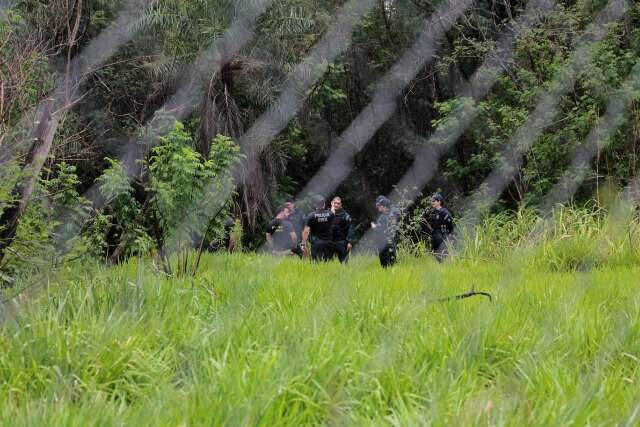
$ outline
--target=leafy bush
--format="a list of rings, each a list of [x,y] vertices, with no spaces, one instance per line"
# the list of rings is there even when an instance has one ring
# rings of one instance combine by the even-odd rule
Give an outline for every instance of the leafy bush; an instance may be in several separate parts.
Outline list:
[[[0,268],[8,274],[29,274],[36,268],[47,268],[61,257],[68,259],[78,254],[73,249],[79,244],[78,238],[64,243],[57,237],[65,234],[67,228],[78,227],[87,215],[89,211],[88,201],[78,193],[77,188],[79,181],[75,167],[64,162],[60,162],[53,168],[47,168],[43,169],[44,175],[37,182],[26,210],[20,220],[14,241]],[[4,187],[0,193],[0,210],[12,200],[12,197]],[[13,185],[22,174],[17,167],[8,176]]]
[[[111,165],[97,180],[103,195],[107,200],[106,208],[95,217],[86,235],[93,243],[97,252],[110,256],[114,262],[136,254],[145,254],[154,249],[158,250],[169,272],[165,252],[186,251],[205,242],[222,238],[224,231],[224,226],[229,217],[232,189],[231,166],[239,157],[239,147],[228,137],[219,135],[212,141],[208,157],[204,158],[193,146],[192,136],[180,122],[175,122],[169,132],[159,138],[159,145],[152,149],[148,158],[144,161],[146,185],[144,189],[145,201],[142,205],[136,198],[136,194],[122,165],[118,161],[107,159]]]
[[[134,198],[134,190],[130,183],[126,172],[121,164],[116,160],[106,158],[110,165],[97,180],[100,185],[100,191],[107,200],[107,206],[104,212],[98,212],[86,234],[88,238],[92,243],[94,253],[103,256],[110,255],[117,259],[137,254],[146,254],[153,247],[152,240],[142,224],[142,209],[139,202]]]

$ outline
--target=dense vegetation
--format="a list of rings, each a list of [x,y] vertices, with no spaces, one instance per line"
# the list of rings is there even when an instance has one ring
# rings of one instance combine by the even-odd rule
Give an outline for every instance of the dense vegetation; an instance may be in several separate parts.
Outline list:
[[[477,74],[517,21],[536,0],[476,0],[437,41],[435,53],[400,90],[388,73],[424,34],[425,19],[451,0],[17,0],[0,3],[0,423],[11,425],[139,424],[144,425],[458,424],[465,425],[636,425],[639,421],[640,298],[634,286],[640,269],[637,161],[640,121],[640,2],[619,0],[558,0],[549,12],[531,15],[530,27],[519,33],[512,54],[501,56],[495,83],[479,96]],[[375,214],[372,201],[376,195],[394,193],[402,214],[398,265],[384,271],[359,243],[349,265],[267,257],[253,251],[263,243],[264,225],[284,198],[299,195],[359,122],[373,101],[392,112],[359,134],[370,133],[337,188],[362,237]],[[450,259],[440,265],[429,256],[423,221],[433,191],[443,191],[457,219]],[[349,32],[331,41],[340,54],[314,64],[309,58],[336,23],[345,24],[344,7],[363,12]],[[431,154],[423,166],[436,171],[413,201],[412,190],[395,188],[419,152]],[[203,254],[208,243],[222,240],[231,217],[240,250],[233,254]],[[523,126],[543,105],[554,113],[542,130]],[[473,286],[494,296],[442,303],[435,300],[468,291]],[[506,184],[492,200],[487,177],[505,167]],[[599,33],[605,9],[617,4],[626,9]],[[290,85],[289,76],[318,76],[309,87]],[[257,151],[246,143],[259,136],[268,139]],[[522,160],[507,166],[510,150],[522,154]],[[533,136],[530,146],[519,147],[518,135]],[[573,181],[559,186],[571,164]],[[470,119],[458,137],[454,128]],[[551,93],[558,111],[546,103]]]
[[[411,46],[429,15],[441,4],[436,1],[379,1],[355,24],[351,41],[310,89],[300,111],[259,155],[257,163],[240,155],[237,145],[243,135],[284,89],[287,76],[328,30],[344,1],[277,0],[271,3],[216,0],[192,1],[161,0],[124,2],[95,0],[55,1],[20,0],[3,7],[0,22],[0,162],[0,248],[4,272],[19,270],[19,261],[37,254],[90,253],[116,262],[138,252],[163,251],[171,234],[212,238],[230,210],[242,223],[244,244],[252,249],[261,243],[263,226],[284,197],[297,194],[332,153],[345,129],[371,100],[378,81]],[[437,54],[398,95],[398,107],[354,160],[354,168],[336,190],[360,224],[360,235],[374,214],[371,199],[377,194],[390,192],[433,133],[460,105],[477,104],[478,117],[439,160],[437,174],[422,190],[426,193],[441,189],[455,210],[502,161],[505,146],[536,105],[538,94],[549,88],[558,72],[568,66],[573,50],[592,39],[582,34],[605,6],[605,0],[562,1],[517,39],[515,54],[505,59],[502,72],[487,96],[475,101],[460,96],[459,88],[491,53],[501,35],[523,10],[527,2],[479,0],[472,5],[439,42]],[[574,153],[607,109],[607,101],[622,90],[631,98],[622,121],[591,161],[589,172],[573,199],[578,205],[598,197],[603,184],[620,190],[635,179],[639,122],[637,87],[625,80],[638,60],[640,41],[640,5],[629,1],[623,17],[607,27],[601,41],[586,45],[588,59],[559,101],[556,119],[535,141],[494,206],[494,211],[538,206],[572,160]],[[256,3],[266,5],[255,21],[254,34],[237,53],[212,69],[203,68],[200,53],[222,38],[234,17],[246,15]],[[73,66],[114,23],[121,38],[113,53],[78,77]],[[202,229],[174,231],[187,205],[194,209],[206,191],[223,207],[194,221]],[[188,82],[197,88],[193,106],[176,124],[169,110],[173,94]],[[73,101],[47,112],[47,96]],[[228,176],[225,171],[238,161],[252,172]],[[228,192],[229,179],[235,179],[236,192]],[[216,176],[217,190],[205,187]],[[56,126],[41,126],[49,116]]]

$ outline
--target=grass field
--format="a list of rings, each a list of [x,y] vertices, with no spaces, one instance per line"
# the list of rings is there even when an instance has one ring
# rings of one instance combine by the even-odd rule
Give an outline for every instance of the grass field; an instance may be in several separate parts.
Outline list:
[[[384,272],[373,257],[356,257],[348,267],[337,264],[313,265],[290,259],[283,261],[256,255],[207,256],[196,279],[167,279],[147,264],[135,261],[120,267],[69,268],[5,306],[0,342],[0,421],[11,426],[60,425],[312,425],[638,425],[640,421],[640,268],[609,267],[583,272],[548,272],[524,260],[505,264],[457,261],[440,266],[429,258],[404,258],[398,266]],[[493,303],[482,297],[443,303],[433,299],[468,291],[472,284],[494,295]]]

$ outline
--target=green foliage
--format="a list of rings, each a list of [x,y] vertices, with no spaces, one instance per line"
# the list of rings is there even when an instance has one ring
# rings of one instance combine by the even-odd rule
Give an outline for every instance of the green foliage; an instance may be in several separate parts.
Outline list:
[[[153,149],[150,157],[146,163],[149,173],[149,186],[147,190],[153,194],[152,202],[158,216],[162,233],[162,240],[166,241],[172,233],[179,236],[178,242],[185,237],[199,237],[212,227],[218,231],[228,213],[229,205],[232,196],[230,166],[239,158],[239,147],[228,137],[219,134],[212,142],[209,157],[205,159],[191,147],[192,139],[181,123],[176,122],[173,130],[166,136],[160,138],[161,144]]]
[[[219,230],[219,225],[207,226],[209,220],[198,211],[216,212],[218,204],[228,206],[229,198],[216,199],[224,184],[218,184],[211,197],[203,197],[201,182],[227,183],[208,162],[217,155],[209,152],[211,141],[219,132],[237,139],[280,96],[285,79],[335,21],[342,0],[277,0],[255,20],[255,36],[228,63],[213,73],[204,61],[191,65],[255,0],[159,0],[146,3],[130,31],[136,35],[103,66],[88,75],[82,84],[82,96],[56,132],[50,167],[63,160],[76,166],[83,190],[105,171],[104,157],[116,158],[119,142],[139,135],[148,144],[164,146],[143,124],[165,136],[174,128],[170,111],[157,112],[185,82],[184,76],[197,69],[192,92],[200,97],[183,132],[153,155],[167,164],[146,175],[156,179],[121,189],[105,214],[116,228],[104,228],[105,219],[96,219],[93,237],[98,254],[112,253],[123,234],[142,239],[167,240],[171,233],[199,238],[201,228]],[[424,192],[439,188],[448,196],[468,197],[503,160],[501,154],[509,140],[530,115],[542,91],[549,88],[554,75],[564,71],[581,35],[607,1],[600,0],[563,0],[517,40],[513,58],[500,64],[498,81],[483,99],[461,98],[459,90],[496,46],[497,38],[529,3],[518,0],[495,2],[481,0],[448,30],[432,61],[425,65],[399,96],[395,114],[380,127],[353,163],[354,170],[336,191],[345,196],[351,214],[365,225],[371,218],[371,200],[376,194],[389,192],[411,165],[416,153],[437,128],[464,111],[477,109],[479,116],[441,159],[437,173]],[[350,47],[331,62],[286,130],[277,135],[260,157],[259,185],[242,187],[235,201],[250,225],[244,232],[250,247],[259,245],[264,234],[261,228],[271,213],[273,205],[287,195],[296,195],[335,149],[339,136],[369,103],[380,79],[415,41],[424,24],[441,2],[424,0],[403,1],[379,1],[354,28]],[[640,7],[631,1],[623,19],[610,27],[605,38],[588,52],[593,58],[578,75],[568,93],[560,98],[555,121],[535,142],[496,205],[496,210],[538,205],[570,163],[573,154],[605,112],[610,96],[626,91],[634,96],[624,124],[610,139],[610,145],[592,161],[592,170],[574,198],[579,203],[589,200],[605,180],[614,179],[623,184],[638,173],[638,143],[640,136],[638,97],[621,85],[638,59],[640,43]],[[0,147],[19,146],[17,156],[23,156],[36,105],[50,93],[67,60],[81,52],[116,17],[126,1],[84,0],[77,40],[68,41],[78,2],[21,0],[4,9],[0,25],[0,77],[4,93],[0,106]],[[5,189],[18,176],[12,171],[10,181],[0,180],[0,209],[8,203]],[[181,218],[179,206],[200,206]],[[170,231],[180,222],[199,224]],[[137,230],[124,231],[128,222],[136,224]],[[220,171],[225,159],[212,160]],[[145,184],[155,198],[146,200]],[[225,143],[212,144],[226,153]],[[454,129],[444,129],[443,136],[451,136]],[[154,224],[161,222],[161,230],[156,234]]]
[[[162,50],[161,55],[155,55],[159,60],[149,65],[156,67],[162,64],[164,57],[186,63],[193,60],[201,48],[210,44],[219,36],[228,24],[235,7],[243,10],[242,3],[229,0],[201,0],[197,1],[179,0],[161,0],[149,4],[148,8],[134,25],[134,30],[154,38],[160,45]],[[165,71],[177,71],[173,63]]]
[[[17,8],[3,8],[4,16],[0,16],[0,72],[0,128],[0,145],[24,137],[29,123],[25,123],[23,115],[37,104],[53,85],[52,73],[48,71],[48,53],[43,42],[38,34],[25,21],[24,12]]]
[[[302,59],[302,54],[308,50],[331,22],[330,12],[338,2],[334,0],[276,0],[263,16],[259,17],[257,30],[258,44],[261,48],[266,49],[278,60],[285,64],[284,71],[288,72],[292,69],[295,63]]]
[[[115,268],[94,267],[74,268],[49,277],[48,285],[27,303],[16,302],[19,309],[0,329],[0,422],[11,426],[100,424],[105,425],[423,425],[634,425],[637,419],[640,341],[638,268],[611,268],[589,273],[550,273],[533,269],[521,271],[510,264],[487,262],[477,265],[461,261],[442,266],[424,259],[405,259],[390,271],[382,271],[373,257],[354,257],[347,268],[336,263],[317,265],[291,259],[285,261],[253,255],[204,256],[204,274],[194,280],[159,277],[148,263],[136,259]],[[432,300],[465,292],[473,285],[494,295],[493,303],[477,298],[441,303]]]
[[[0,268],[12,275],[29,274],[36,270],[41,268],[45,269],[56,263],[59,259],[63,261],[77,255],[78,245],[83,244],[78,238],[63,242],[58,241],[58,236],[64,236],[69,229],[75,229],[81,227],[89,212],[89,205],[87,200],[78,193],[77,187],[80,182],[76,173],[75,167],[64,162],[59,162],[54,169],[44,168],[44,174],[35,185],[34,191],[24,214],[20,220],[14,241]],[[21,176],[21,172],[16,172],[15,176]],[[5,203],[9,200],[5,198]]]
[[[125,245],[125,250],[122,256],[126,257],[136,254],[146,254],[155,246],[144,225],[142,215],[142,208],[134,196],[134,190],[131,186],[127,173],[118,161],[106,158],[110,166],[97,180],[101,193],[106,199],[106,209],[102,212],[97,212],[85,234],[89,242],[90,251],[102,258],[110,253],[110,245]],[[109,243],[106,239],[113,240]]]
[[[0,170],[0,214],[11,204],[16,201],[16,195],[11,193],[22,176],[20,168],[17,162],[13,161],[12,162],[8,162],[2,165],[2,170]]]
[[[153,201],[162,227],[166,233],[178,224],[183,217],[183,209],[192,203],[195,197],[200,195],[205,181],[210,175],[200,154],[190,147],[191,139],[190,135],[185,132],[182,124],[176,123],[175,128],[166,136],[160,137],[160,145],[152,149],[151,155],[147,163],[150,178],[148,191],[152,191],[154,195]]]
[[[229,217],[232,192],[230,172],[233,164],[240,156],[239,147],[228,137],[219,135],[212,141],[208,158],[203,158],[193,147],[192,137],[180,122],[175,122],[170,132],[159,138],[159,144],[151,150],[149,157],[144,162],[147,182],[144,206],[139,203],[126,171],[118,161],[106,158],[110,165],[97,180],[102,194],[106,200],[105,209],[97,214],[84,234],[86,239],[91,242],[92,250],[102,257],[109,256],[115,261],[135,255],[145,255],[154,249],[162,252],[188,248],[204,240],[206,245],[224,234],[224,225]]]
[[[315,86],[311,95],[313,103],[315,101],[316,107],[320,109],[337,105],[344,104],[348,99],[346,92],[341,88],[338,85],[345,80],[345,68],[343,64],[329,64],[327,70],[322,78]]]

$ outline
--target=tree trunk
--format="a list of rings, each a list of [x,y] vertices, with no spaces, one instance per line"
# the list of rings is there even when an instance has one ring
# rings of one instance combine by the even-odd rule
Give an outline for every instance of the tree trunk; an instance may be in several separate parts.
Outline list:
[[[0,261],[3,260],[7,247],[11,245],[15,237],[20,217],[25,211],[37,180],[44,164],[48,156],[59,121],[59,116],[52,114],[54,99],[49,99],[43,106],[39,122],[31,138],[32,144],[26,159],[24,170],[27,174],[26,178],[15,186],[11,193],[15,199],[3,213],[0,217]]]
[[[0,217],[0,263],[4,258],[7,248],[14,242],[20,218],[24,213],[43,166],[48,157],[57,128],[61,120],[77,100],[76,97],[81,77],[79,63],[72,62],[71,57],[72,50],[77,43],[78,32],[82,15],[82,0],[73,4],[76,11],[73,28],[68,26],[69,34],[66,73],[63,87],[58,87],[54,95],[43,103],[39,121],[30,139],[32,143],[23,168],[26,177],[14,187],[11,194],[15,199]]]

